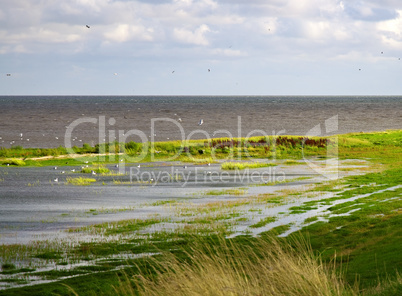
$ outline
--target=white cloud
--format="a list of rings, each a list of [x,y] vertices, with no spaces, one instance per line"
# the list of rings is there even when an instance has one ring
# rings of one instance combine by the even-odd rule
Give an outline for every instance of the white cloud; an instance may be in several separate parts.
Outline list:
[[[341,2],[343,10],[353,19],[359,20],[376,22],[377,21],[389,20],[397,17],[397,13],[395,8],[385,6],[381,3],[376,2],[371,4],[370,1],[364,1],[358,0],[360,1],[348,2]]]
[[[105,38],[110,41],[121,42],[126,42],[130,40],[139,40],[152,41],[154,32],[152,28],[145,28],[144,26],[138,25],[120,24],[116,24],[115,28],[107,30],[104,34]]]
[[[379,31],[384,32],[382,36],[382,39],[383,43],[389,46],[393,49],[396,50],[401,51],[402,47],[402,11],[398,11],[398,13],[399,17],[395,19],[381,22],[377,26]]]
[[[378,28],[379,30],[389,32],[394,34],[397,36],[401,37],[402,31],[402,10],[399,10],[398,13],[398,17],[393,19],[381,22],[378,24]]]
[[[205,35],[206,33],[211,31],[207,25],[203,24],[202,25],[193,31],[183,28],[175,28],[173,31],[173,35],[176,40],[180,42],[198,45],[203,45],[205,46],[209,44],[209,43]]]
[[[247,55],[247,53],[243,52],[240,50],[227,49],[217,48],[218,49],[213,49],[211,52],[212,55],[227,57],[233,58],[234,57],[246,57]]]
[[[382,51],[395,54],[402,49],[402,0],[384,0],[350,1],[344,0],[251,0],[247,1],[233,0],[73,0],[66,1],[54,0],[3,0],[0,9],[0,61],[8,61],[11,53],[17,53],[23,64],[45,53],[52,53],[56,59],[62,61],[77,57],[76,65],[83,61],[91,60],[96,67],[107,67],[105,61],[131,58],[144,63],[156,60],[160,63],[167,64],[181,60],[194,63],[209,61],[249,64],[252,70],[256,60],[286,65],[291,62],[320,61],[343,59],[373,62],[375,56]]]

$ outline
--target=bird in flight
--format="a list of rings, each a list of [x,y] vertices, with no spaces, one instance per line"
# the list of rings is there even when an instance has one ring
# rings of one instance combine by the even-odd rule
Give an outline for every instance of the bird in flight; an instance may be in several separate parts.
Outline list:
[[[173,69],[172,74],[176,72],[174,71]]]
[[[212,70],[208,69],[208,73],[209,72]]]
[[[88,25],[85,26],[88,28],[90,28],[90,26]]]

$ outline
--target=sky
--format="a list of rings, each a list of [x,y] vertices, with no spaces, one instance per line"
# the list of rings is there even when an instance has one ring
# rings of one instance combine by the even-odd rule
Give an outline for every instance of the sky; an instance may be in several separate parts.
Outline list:
[[[401,0],[264,0],[138,0],[1,0],[0,11],[0,95],[402,95],[402,4]]]

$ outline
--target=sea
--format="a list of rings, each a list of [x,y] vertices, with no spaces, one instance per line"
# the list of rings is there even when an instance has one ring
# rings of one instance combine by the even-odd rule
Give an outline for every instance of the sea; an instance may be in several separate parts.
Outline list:
[[[85,142],[92,146],[99,143],[115,141],[124,142],[164,141],[190,139],[202,139],[222,137],[234,138],[238,137],[268,135],[308,135],[325,136],[344,133],[382,131],[402,128],[402,96],[0,96],[0,147],[8,148],[14,146],[48,148],[68,145],[81,147]]]

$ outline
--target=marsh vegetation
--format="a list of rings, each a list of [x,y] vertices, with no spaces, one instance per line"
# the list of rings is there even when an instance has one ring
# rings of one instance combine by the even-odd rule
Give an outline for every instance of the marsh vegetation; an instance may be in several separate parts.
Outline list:
[[[270,137],[246,139],[220,139],[214,142],[194,141],[182,146],[175,142],[168,142],[155,145],[159,160],[177,153],[179,147],[186,147],[179,156],[187,161],[193,158],[194,163],[205,165],[211,163],[211,155],[226,164],[239,155],[262,159],[268,163],[272,158],[283,159],[283,165],[301,167],[302,156],[328,157],[327,150],[333,143],[338,142],[338,154],[341,164],[356,170],[344,171],[343,178],[271,191],[254,195],[244,188],[200,190],[200,198],[226,196],[230,199],[208,200],[203,203],[177,199],[154,202],[151,206],[164,209],[169,215],[153,215],[146,218],[108,222],[67,230],[70,238],[0,246],[0,285],[8,289],[0,291],[5,295],[112,295],[237,295],[241,294],[292,295],[398,295],[402,290],[402,280],[400,274],[402,258],[401,250],[402,166],[402,130],[373,133],[361,133],[342,135],[327,139],[309,139],[287,136],[279,137],[274,148]],[[13,283],[25,284],[38,278],[60,282],[11,289]],[[26,165],[45,165],[59,160],[26,161]],[[130,153],[137,156],[141,151],[141,145],[131,144]],[[114,149],[123,149],[121,145],[115,144]],[[115,186],[126,186],[123,180]],[[278,185],[274,183],[263,186]]]

